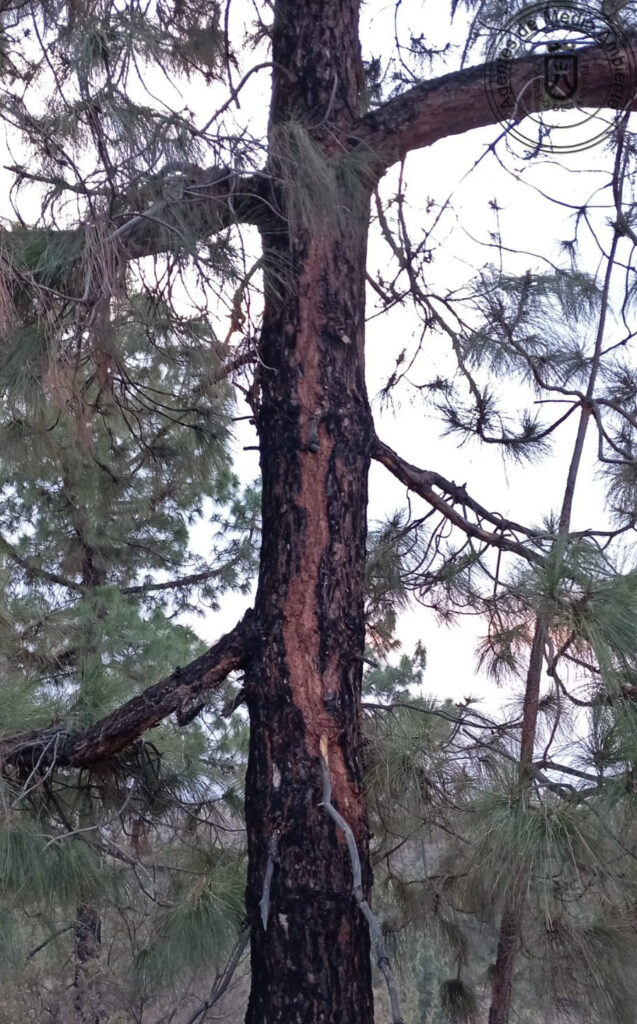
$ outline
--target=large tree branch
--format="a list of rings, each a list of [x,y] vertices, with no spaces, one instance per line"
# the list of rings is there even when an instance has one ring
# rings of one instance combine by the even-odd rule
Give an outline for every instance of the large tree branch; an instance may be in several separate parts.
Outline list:
[[[485,84],[486,64],[456,71],[416,86],[365,115],[358,123],[354,133],[358,142],[370,148],[378,159],[378,170],[382,173],[412,150],[429,146],[440,139],[497,123],[500,119],[494,109],[496,105],[489,97]],[[544,91],[525,88],[533,79],[544,79],[544,55],[531,55],[510,61],[510,92],[515,97],[523,96],[523,102],[503,110],[503,122],[517,123],[530,113],[537,113],[541,108]],[[578,107],[603,108],[609,101],[608,56],[601,47],[589,46],[577,52],[579,73]],[[625,80],[632,81],[632,69],[637,58],[637,37],[631,35],[626,60],[628,67]],[[637,98],[633,95],[624,97],[626,109],[637,110]]]
[[[119,216],[120,223],[113,233],[127,257],[132,259],[190,247],[193,243],[204,239],[234,224],[250,224],[261,226],[271,219],[270,182],[266,174],[239,175],[227,168],[202,168],[188,166],[179,173],[165,173],[143,185],[133,209],[122,212]]]
[[[501,550],[513,552],[530,561],[540,564],[544,561],[540,554],[518,540],[506,535],[510,533],[522,533],[530,539],[540,538],[539,533],[489,511],[468,495],[464,487],[447,480],[437,472],[422,470],[405,461],[375,436],[372,447],[372,457],[383,465],[402,483],[422,498],[468,536],[483,543]],[[471,509],[478,518],[478,523],[472,522],[455,509],[455,504]],[[451,500],[447,501],[434,491],[434,486],[443,491]],[[496,530],[487,530],[481,525],[484,520],[491,523]]]
[[[60,726],[7,738],[0,742],[0,763],[42,768],[53,766],[85,767],[110,758],[170,715],[176,712],[178,724],[186,724],[201,710],[210,691],[216,687],[233,671],[242,667],[247,653],[252,615],[249,611],[242,621],[204,654],[184,667],[179,668],[87,729],[70,732]]]
[[[109,245],[115,248],[118,260],[127,261],[169,252],[174,253],[191,251],[202,241],[235,224],[251,224],[263,228],[274,216],[270,193],[270,178],[265,174],[240,175],[226,168],[198,168],[192,164],[178,168],[168,168],[136,187],[130,189],[120,197],[101,245]],[[87,225],[80,224],[76,227],[61,229],[40,227],[31,229],[29,234],[35,241],[31,248],[46,253],[54,252],[56,260],[45,258],[26,268],[21,264],[24,233],[23,227],[6,233],[5,240],[9,269],[17,284],[28,291],[35,285],[53,294],[83,302],[91,300],[93,293],[101,285],[87,270],[81,257],[87,243]]]

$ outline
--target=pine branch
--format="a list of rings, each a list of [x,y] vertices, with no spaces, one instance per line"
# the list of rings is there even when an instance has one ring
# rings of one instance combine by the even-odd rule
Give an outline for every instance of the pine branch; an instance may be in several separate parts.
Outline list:
[[[150,582],[126,587],[121,589],[121,593],[125,595],[138,594],[143,594],[154,591],[160,591],[185,587],[191,587],[219,576],[230,567],[237,564],[240,559],[236,558],[221,567],[208,569],[179,578],[160,582]]]
[[[4,537],[0,536],[0,552],[7,556],[24,570],[28,577],[35,577],[52,584],[58,585],[77,592],[83,592],[85,588],[78,582],[67,578],[58,573],[50,571],[37,564],[33,558],[21,556],[18,552]]]
[[[519,541],[508,538],[506,532],[521,533],[532,539],[541,537],[539,533],[489,511],[468,495],[465,489],[447,480],[438,473],[417,468],[403,460],[391,448],[375,437],[372,446],[372,457],[383,465],[399,480],[440,512],[447,520],[460,529],[468,536],[501,550],[514,552],[529,561],[538,564],[543,564],[542,556]],[[497,528],[493,531],[484,529],[481,525],[471,522],[453,507],[456,503],[472,510],[480,521],[485,520]],[[434,487],[441,489],[452,500],[446,501],[434,491]]]
[[[86,729],[70,732],[60,726],[7,738],[0,743],[0,762],[26,768],[38,765],[38,769],[49,767],[84,767],[109,759],[174,712],[184,724],[195,706],[200,711],[207,694],[216,687],[233,671],[242,667],[246,657],[252,615],[249,611],[242,620],[207,652],[184,667],[177,667],[172,673],[130,700],[101,720]]]
[[[152,181],[147,184],[137,200],[138,211],[122,214],[123,222],[113,234],[123,248],[127,258],[134,259],[180,248],[179,238],[185,236],[190,239],[201,240],[233,224],[246,223],[260,225],[270,217],[269,194],[269,178],[264,174],[240,175],[227,168],[212,168],[206,169],[189,166],[184,172],[176,175],[161,175],[160,185]]]
[[[360,119],[354,133],[358,142],[370,148],[376,156],[379,176],[413,150],[429,146],[440,139],[497,123],[485,86],[485,64],[449,73],[432,81],[420,84],[383,104]],[[603,108],[608,101],[607,58],[602,47],[590,46],[577,51],[580,74],[579,102],[582,107]],[[544,55],[531,55],[510,63],[510,83],[513,96],[520,95],[523,85],[537,76],[544,77]],[[536,96],[528,88],[524,95],[524,104],[512,112],[510,123],[517,123],[529,114],[539,112],[543,93],[539,89]],[[629,40],[634,60],[637,56],[637,36],[631,36]],[[637,110],[637,97],[629,103],[629,109]]]
[[[519,723],[499,726],[484,718],[481,722],[472,721],[464,711],[461,715],[453,715],[440,708],[429,708],[403,701],[393,701],[387,704],[363,702],[361,707],[375,712],[390,713],[395,709],[402,708],[420,714],[436,717],[453,724],[457,730],[469,738],[476,747],[491,751],[511,764],[519,765],[519,758],[512,754],[495,738],[490,739],[483,734],[470,731],[470,729],[495,731],[500,737],[510,729],[519,729]],[[528,773],[537,783],[565,800],[578,802],[598,792],[600,780],[584,773],[569,769],[553,762],[543,761],[528,764]],[[565,783],[555,782],[542,771],[544,767],[579,777],[596,783],[594,787],[578,790]]]
[[[198,168],[188,164],[184,169],[159,174],[135,190],[135,194],[120,196],[112,219],[113,227],[105,241],[116,247],[119,260],[134,260],[167,252],[174,253],[195,247],[197,243],[235,224],[265,225],[273,216],[270,198],[270,178],[265,174],[240,175],[226,168]],[[73,296],[75,301],[84,302],[90,298],[91,281],[81,284],[78,278],[78,253],[82,251],[88,230],[84,224],[73,228],[59,230],[38,228],[33,230],[39,241],[68,254],[68,260],[60,264],[53,279],[46,279],[45,285],[59,294],[72,294],[83,288],[85,294]],[[11,232],[5,239],[11,251]]]

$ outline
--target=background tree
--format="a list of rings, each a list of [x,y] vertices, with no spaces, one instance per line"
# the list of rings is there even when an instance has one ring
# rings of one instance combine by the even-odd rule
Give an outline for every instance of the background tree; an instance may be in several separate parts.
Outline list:
[[[215,364],[215,339],[201,317],[171,324],[161,303],[135,294],[114,320],[106,383],[88,349],[71,371],[51,355],[44,367],[17,361],[23,339],[19,330],[5,351],[2,435],[3,728],[24,730],[62,720],[67,728],[91,723],[159,676],[166,664],[188,663],[203,647],[193,633],[173,618],[193,603],[212,608],[228,588],[245,586],[251,572],[258,519],[251,493],[240,502],[228,459],[229,391]],[[49,923],[68,920],[68,901],[76,900],[72,978],[75,1010],[82,1020],[101,1019],[114,995],[96,990],[103,915],[107,914],[106,936],[112,943],[114,914],[125,916],[129,931],[128,950],[117,955],[140,960],[141,991],[189,961],[183,935],[171,942],[171,920],[164,909],[177,899],[170,886],[193,905],[180,915],[203,916],[209,932],[208,946],[195,951],[194,962],[220,952],[219,935],[232,938],[242,880],[242,851],[219,853],[214,833],[229,817],[220,813],[224,798],[237,815],[240,780],[230,750],[223,752],[227,729],[185,731],[164,724],[152,743],[137,745],[110,771],[56,772],[54,762],[46,772],[6,776],[3,881],[5,905],[15,924],[19,904],[33,904]],[[218,535],[213,561],[205,562],[189,550],[189,524],[203,515],[206,496],[218,502],[205,516]],[[143,860],[157,834],[161,834],[163,877]],[[179,871],[209,886],[189,895]],[[212,873],[232,884],[219,902]],[[135,388],[129,393],[125,367],[137,364]],[[197,823],[206,824],[208,849],[200,848]],[[70,1001],[63,996],[56,1013],[68,1020]],[[62,994],[69,983],[63,971],[57,987]],[[38,946],[32,928],[20,936]]]

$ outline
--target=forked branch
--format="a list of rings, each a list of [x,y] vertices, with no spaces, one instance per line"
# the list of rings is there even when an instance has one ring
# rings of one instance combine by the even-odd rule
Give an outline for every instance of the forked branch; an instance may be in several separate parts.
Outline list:
[[[374,437],[372,448],[372,457],[383,465],[402,483],[442,514],[447,520],[460,529],[469,537],[501,550],[513,552],[531,562],[542,564],[543,559],[540,553],[517,539],[515,535],[521,533],[530,540],[539,539],[541,534],[489,511],[468,495],[464,487],[447,480],[436,472],[419,469],[404,460],[386,444]],[[470,521],[455,508],[456,503],[476,514],[477,522]],[[494,530],[485,529],[482,522],[487,522],[494,526]],[[438,494],[434,488],[441,490],[449,500]]]

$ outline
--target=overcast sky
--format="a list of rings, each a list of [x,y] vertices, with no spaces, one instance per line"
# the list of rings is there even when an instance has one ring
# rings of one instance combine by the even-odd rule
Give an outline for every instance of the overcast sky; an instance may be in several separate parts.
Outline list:
[[[498,125],[444,140],[409,157],[405,174],[411,211],[410,228],[416,241],[451,196],[451,204],[437,226],[430,280],[440,294],[469,282],[476,269],[497,258],[497,250],[484,248],[497,224],[489,200],[497,199],[503,243],[535,255],[505,258],[505,268],[519,272],[548,268],[542,258],[557,260],[559,241],[573,236],[572,210],[554,205],[540,195],[538,189],[575,206],[583,204],[594,189],[607,179],[612,157],[603,146],[554,159],[540,156],[531,163],[501,140],[496,157],[488,153],[475,169],[470,170],[502,131]],[[391,372],[398,352],[412,342],[420,327],[409,305],[376,318],[377,298],[370,289],[368,300],[367,361],[369,386],[378,434],[407,460],[467,485],[470,494],[489,508],[532,525],[559,507],[576,424],[574,418],[556,434],[554,455],[537,466],[518,467],[503,463],[495,447],[472,444],[460,447],[456,439],[441,436],[441,421],[425,416],[420,399],[409,387],[396,390],[393,410],[376,397]],[[433,613],[418,605],[401,619],[400,636],[408,652],[419,638],[426,646],[429,658],[425,689],[435,695],[460,699],[469,694],[482,696],[491,708],[510,697],[482,675],[475,675],[475,647],[482,630],[479,621],[464,619],[451,630],[438,624]],[[370,523],[405,505],[405,489],[379,465],[373,463],[370,481]],[[590,470],[581,477],[574,508],[573,529],[605,526],[603,495]],[[418,383],[430,376],[432,366],[443,372],[451,367],[448,343],[430,331],[409,379]],[[369,4],[366,13],[380,12],[372,20],[366,43],[373,54],[385,50],[393,5]],[[211,640],[234,622],[245,600],[225,599],[223,611],[197,627]],[[257,441],[245,423],[237,434],[238,465],[245,480],[258,476],[257,453],[241,450]],[[594,274],[599,270],[599,251],[592,237],[583,233],[579,268]],[[369,268],[387,266],[387,251],[374,233],[370,247]],[[608,212],[600,209],[594,216],[602,244],[609,245]],[[442,42],[449,17],[438,9],[436,42]],[[396,170],[387,175],[381,187],[386,196],[396,190]],[[504,382],[504,392],[514,406],[520,401],[520,390]],[[425,211],[430,197],[437,204],[428,215]],[[609,337],[620,329],[610,321]],[[457,66],[457,55],[449,60],[450,67]],[[455,29],[456,40],[462,43],[462,33]],[[428,32],[434,23],[430,16],[426,22]],[[588,464],[592,460],[592,436]]]

